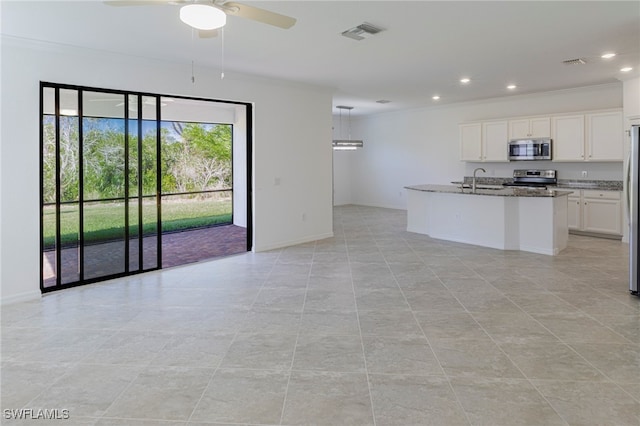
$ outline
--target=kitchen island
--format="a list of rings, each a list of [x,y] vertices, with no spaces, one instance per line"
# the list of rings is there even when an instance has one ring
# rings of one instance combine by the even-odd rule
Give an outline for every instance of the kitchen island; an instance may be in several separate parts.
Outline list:
[[[407,187],[407,231],[425,234],[433,238],[507,250],[519,250],[549,255],[556,255],[566,247],[568,239],[568,196],[573,191],[522,188],[514,187],[479,187],[475,191],[462,185],[416,185]]]

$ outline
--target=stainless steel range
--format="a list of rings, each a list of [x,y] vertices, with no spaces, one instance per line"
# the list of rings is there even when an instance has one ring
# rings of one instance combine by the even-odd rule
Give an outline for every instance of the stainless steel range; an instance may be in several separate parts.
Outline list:
[[[540,188],[545,188],[549,186],[555,186],[557,183],[557,170],[520,169],[516,169],[513,173],[513,182],[507,182],[502,184],[505,186],[531,187]]]

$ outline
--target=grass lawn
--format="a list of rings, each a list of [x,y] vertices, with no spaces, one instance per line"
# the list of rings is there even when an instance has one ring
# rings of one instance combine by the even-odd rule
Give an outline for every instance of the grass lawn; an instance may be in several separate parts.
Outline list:
[[[188,229],[219,224],[231,223],[232,217],[232,207],[231,198],[218,199],[193,200],[187,199],[164,201],[162,205],[163,232],[168,232]],[[124,202],[119,202],[86,204],[84,210],[84,217],[85,243],[92,243],[124,238]],[[79,239],[79,217],[77,205],[61,205],[60,224],[62,245],[77,243]],[[43,219],[45,248],[53,248],[55,241],[55,206],[45,206]],[[144,235],[156,233],[156,212],[155,201],[144,200],[143,205],[143,229]],[[138,232],[138,210],[137,202],[132,201],[130,209],[130,236],[135,236]]]

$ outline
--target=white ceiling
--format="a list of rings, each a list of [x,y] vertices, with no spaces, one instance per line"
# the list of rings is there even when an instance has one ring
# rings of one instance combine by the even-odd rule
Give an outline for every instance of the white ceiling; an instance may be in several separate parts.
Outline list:
[[[469,2],[447,1],[248,1],[246,3],[297,18],[296,26],[286,30],[231,16],[224,30],[224,63],[226,76],[236,72],[273,77],[334,88],[334,105],[353,105],[353,116],[435,104],[432,95],[441,95],[440,104],[608,83],[640,75],[640,1],[577,1],[559,2],[549,1]],[[193,59],[197,68],[221,69],[221,37],[206,39],[194,38],[191,29],[178,20],[179,6],[110,7],[99,1],[3,1],[1,5],[1,34],[184,63],[190,69]],[[341,32],[365,21],[387,29],[375,37],[359,41],[341,37]],[[562,60],[584,58],[587,65],[563,65]],[[601,60],[600,55],[611,50],[618,55],[610,60]],[[471,77],[471,83],[463,86],[458,82],[461,77]],[[619,71],[622,66],[635,67],[631,73],[626,74]],[[515,92],[505,89],[510,82],[517,85]],[[374,101],[387,98],[393,102],[383,105]]]

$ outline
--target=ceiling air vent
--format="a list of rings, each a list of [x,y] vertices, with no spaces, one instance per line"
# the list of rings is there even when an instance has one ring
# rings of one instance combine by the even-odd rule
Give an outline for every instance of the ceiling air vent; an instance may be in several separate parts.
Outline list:
[[[563,61],[562,63],[566,65],[582,65],[586,64],[586,61],[584,59],[580,58],[575,58],[577,59],[572,59]]]
[[[350,38],[359,41],[372,36],[384,30],[384,29],[369,23],[365,22],[362,24],[342,32],[342,36]]]

